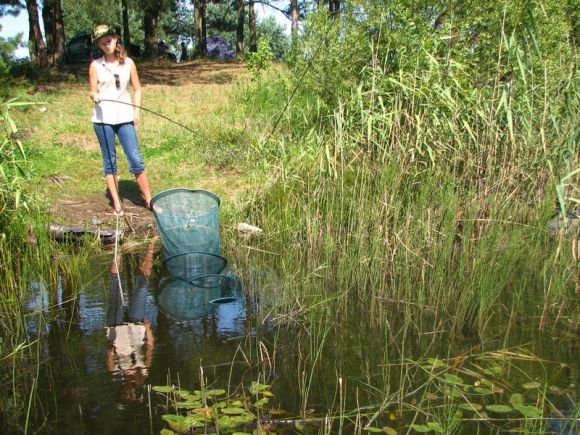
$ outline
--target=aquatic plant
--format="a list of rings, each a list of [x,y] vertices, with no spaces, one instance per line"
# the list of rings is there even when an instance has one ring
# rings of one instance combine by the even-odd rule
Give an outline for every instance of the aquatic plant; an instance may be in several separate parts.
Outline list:
[[[258,417],[265,408],[273,395],[269,385],[253,382],[245,394],[240,394],[233,397],[226,397],[226,390],[205,388],[191,392],[174,386],[153,386],[152,390],[163,395],[177,413],[171,414],[164,414],[163,418],[173,431],[180,433],[202,433],[215,432],[226,433],[239,432],[240,428],[251,425],[255,426],[260,424]],[[167,431],[163,433],[171,433]]]

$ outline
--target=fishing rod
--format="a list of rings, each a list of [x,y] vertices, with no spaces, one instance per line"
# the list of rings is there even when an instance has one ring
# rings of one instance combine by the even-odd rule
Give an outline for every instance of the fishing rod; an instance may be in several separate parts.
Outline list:
[[[222,151],[236,158],[238,156],[230,149],[224,147],[222,143],[219,143],[214,140],[211,140],[207,137],[199,133],[187,126],[163,114],[153,110],[127,102],[109,99],[102,99],[99,101],[108,102],[122,104],[134,107],[157,116],[177,125],[191,133],[201,140],[206,142],[207,144],[221,146]]]
[[[100,102],[110,102],[127,105],[151,113],[168,121],[179,126],[195,135],[199,138],[208,142],[213,143],[210,141],[207,138],[190,128],[177,121],[174,120],[163,114],[147,108],[130,103],[116,100],[108,99],[100,99]]]
[[[303,84],[303,80],[307,72],[311,68],[319,53],[323,47],[324,43],[328,41],[328,36],[332,27],[330,24],[326,29],[324,33],[324,37],[309,60],[306,66],[302,72],[291,94],[282,110],[268,136],[272,136],[276,130],[283,116],[286,111],[299,88]],[[333,17],[338,14],[338,11],[335,11],[331,13],[332,18]]]

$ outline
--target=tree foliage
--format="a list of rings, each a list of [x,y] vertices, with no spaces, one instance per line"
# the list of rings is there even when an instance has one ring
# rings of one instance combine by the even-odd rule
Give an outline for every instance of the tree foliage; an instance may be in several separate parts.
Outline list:
[[[7,15],[16,15],[25,7],[20,0],[0,0],[0,17]]]

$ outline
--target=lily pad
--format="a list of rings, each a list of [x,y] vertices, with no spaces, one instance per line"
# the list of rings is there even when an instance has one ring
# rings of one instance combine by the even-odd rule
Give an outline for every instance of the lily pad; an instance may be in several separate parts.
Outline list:
[[[523,415],[528,418],[541,418],[542,416],[542,411],[534,406],[528,405],[518,404],[514,404],[514,408]]]
[[[211,390],[207,390],[203,393],[205,396],[206,397],[212,397],[224,395],[226,392],[225,390],[221,389],[215,389]]]
[[[416,432],[423,433],[431,432],[433,430],[428,425],[416,424],[412,424],[414,425],[410,425],[410,428],[416,431]]]
[[[451,384],[458,385],[464,385],[464,382],[462,378],[456,375],[455,375],[447,373],[443,375],[443,376],[446,382]]]
[[[503,371],[502,367],[498,366],[494,366],[484,369],[484,373],[492,376],[499,375],[503,372]]]
[[[196,414],[209,416],[214,414],[214,410],[212,408],[206,407],[203,407],[199,408],[193,409],[193,412]]]
[[[200,416],[196,415],[189,415],[184,418],[183,424],[187,426],[186,427],[185,431],[188,431],[193,428],[200,428],[206,426],[205,419],[200,418]]]
[[[193,401],[188,401],[184,402],[180,402],[176,404],[176,408],[179,409],[192,409],[199,408],[203,405],[202,404],[201,402]]]
[[[287,414],[288,412],[288,411],[281,409],[270,409],[268,412],[273,416]]]
[[[490,405],[487,405],[485,409],[488,411],[496,413],[508,413],[513,411],[514,409],[512,406],[500,404],[494,404]]]
[[[524,399],[522,394],[518,393],[515,393],[511,395],[510,400],[510,404],[514,406],[519,405],[523,405],[524,403]]]
[[[443,433],[444,431],[444,430],[441,424],[437,422],[428,422],[427,425],[430,428],[434,431],[438,433]]]
[[[204,422],[199,421],[194,419],[189,416],[184,417],[184,416],[175,415],[169,414],[171,415],[163,415],[162,418],[169,424],[170,428],[180,433],[187,432],[192,428],[204,426]]]
[[[245,411],[245,409],[237,407],[229,407],[227,408],[221,409],[221,412],[228,415],[232,415],[243,414]]]
[[[238,424],[243,424],[252,422],[255,420],[255,416],[248,412],[243,413],[245,414],[239,415],[230,416],[230,419]]]
[[[224,416],[220,416],[217,420],[217,426],[222,430],[227,428],[231,428],[237,426],[237,424],[236,423],[231,421],[230,417],[226,415],[222,415]]]
[[[269,398],[268,400],[267,396],[256,401],[254,405],[258,407],[261,407],[265,405],[269,402]]]
[[[458,408],[468,411],[479,411],[483,408],[481,404],[475,403],[465,403],[458,405]]]
[[[269,390],[270,386],[270,385],[253,382],[250,388],[250,393],[252,394],[256,394]]]
[[[163,393],[168,393],[173,391],[174,390],[173,387],[169,386],[153,386],[152,389],[153,391]]]
[[[457,388],[456,387],[453,387],[449,388],[445,388],[445,390],[444,390],[447,396],[454,399],[458,399],[463,397],[463,395],[461,391]]]
[[[171,414],[167,414],[162,416],[162,419],[169,423],[173,422],[177,422],[178,423],[184,420],[185,417],[183,416]]]
[[[542,384],[538,382],[530,382],[522,385],[523,388],[526,389],[535,389],[540,388]]]

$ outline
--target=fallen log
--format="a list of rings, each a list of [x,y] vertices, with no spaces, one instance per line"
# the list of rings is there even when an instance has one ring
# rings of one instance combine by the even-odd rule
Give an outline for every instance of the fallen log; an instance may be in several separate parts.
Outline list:
[[[48,228],[49,234],[53,239],[61,241],[71,241],[78,240],[88,235],[100,240],[103,244],[111,244],[115,243],[116,235],[116,229],[100,227],[89,227],[81,225],[71,225],[50,223]],[[120,229],[118,233],[118,243],[121,243],[123,239],[123,231]]]

